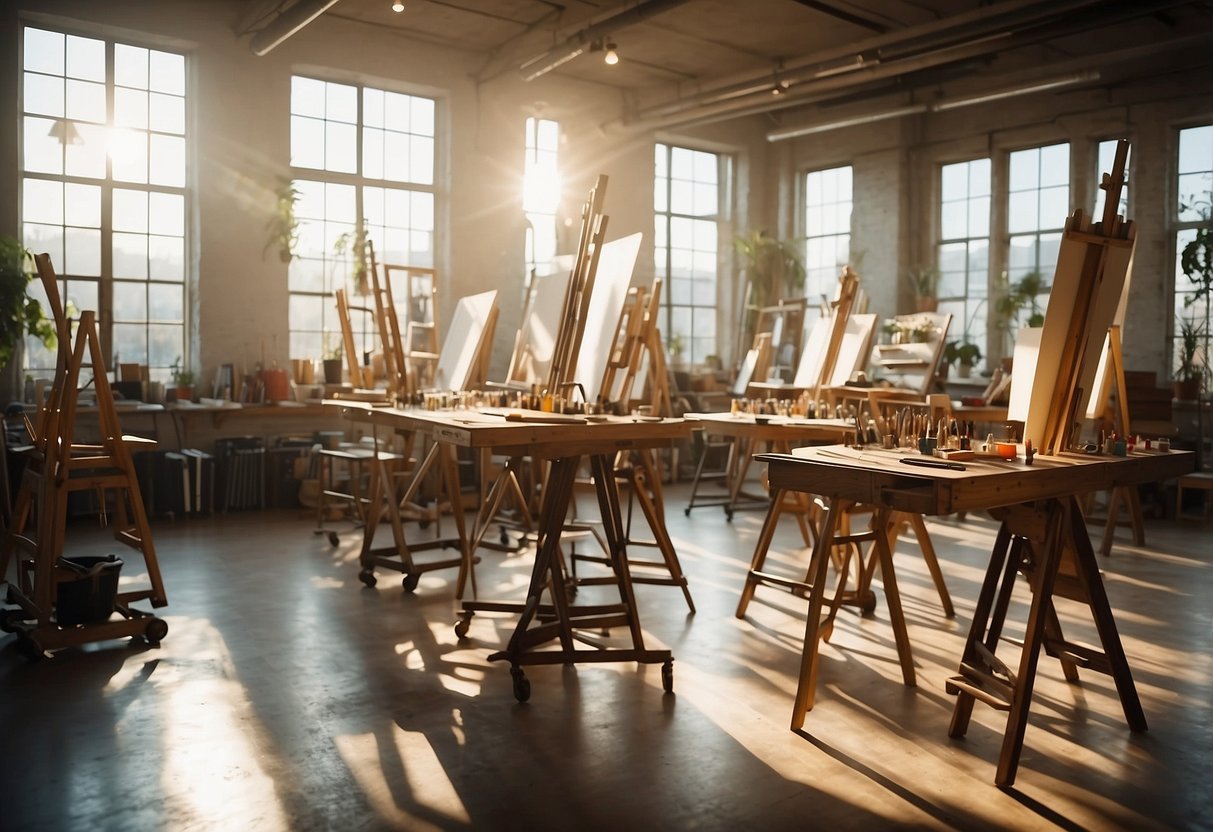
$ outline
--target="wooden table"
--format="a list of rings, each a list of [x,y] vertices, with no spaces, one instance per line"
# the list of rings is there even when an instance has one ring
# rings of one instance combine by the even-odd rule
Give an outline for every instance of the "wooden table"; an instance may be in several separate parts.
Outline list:
[[[517,612],[520,618],[505,649],[489,655],[489,661],[509,661],[517,700],[527,701],[531,687],[522,670],[524,665],[628,661],[662,664],[662,682],[667,693],[673,689],[672,651],[645,648],[626,553],[623,521],[613,469],[614,456],[620,451],[662,448],[687,435],[689,428],[685,420],[636,417],[570,417],[527,411],[512,412],[521,420],[512,422],[504,409],[437,411],[375,407],[358,403],[333,402],[346,408],[352,418],[390,429],[425,433],[441,447],[485,449],[508,455],[526,455],[551,460],[539,522],[539,545],[524,603],[464,601],[456,631],[460,637],[466,635],[468,620],[475,611]],[[593,476],[620,603],[578,606],[568,600],[566,577],[561,563],[560,536],[570,503],[577,471],[583,459],[587,459]],[[578,649],[573,641],[594,643],[577,630],[626,626],[631,634],[632,647]],[[559,650],[535,649],[551,640],[559,641]],[[464,536],[463,561],[470,572],[470,553]],[[547,588],[552,603],[543,605],[540,597]]]
[[[829,545],[841,513],[857,501],[874,505],[878,515],[899,510],[934,516],[968,510],[990,510],[1001,523],[957,675],[947,681],[948,692],[958,696],[949,735],[964,736],[975,700],[1009,712],[995,780],[1000,786],[1013,784],[1026,727],[1036,668],[1041,649],[1060,659],[1067,679],[1074,682],[1081,666],[1113,676],[1130,729],[1144,732],[1146,723],[1076,497],[1088,491],[1169,479],[1194,468],[1191,452],[1137,453],[1122,457],[1068,454],[1036,458],[1031,467],[1020,461],[980,460],[963,463],[963,471],[902,465],[903,452],[830,446],[797,449],[791,454],[759,455],[766,463],[774,498],[785,489],[827,496],[830,506],[813,552],[810,570],[811,593],[800,678],[791,721],[793,731],[801,728],[814,699],[818,661],[818,638],[834,611],[822,622]],[[995,656],[1017,571],[1028,576],[1033,593],[1018,670],[1012,671]],[[1103,651],[1065,641],[1052,603],[1054,595],[1080,601],[1090,607]],[[891,558],[885,546],[880,563],[905,683],[914,685],[914,674]]]

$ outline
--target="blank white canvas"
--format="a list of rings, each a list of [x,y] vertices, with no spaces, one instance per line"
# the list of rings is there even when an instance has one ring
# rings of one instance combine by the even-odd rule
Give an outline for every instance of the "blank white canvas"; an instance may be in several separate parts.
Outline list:
[[[615,329],[624,305],[643,235],[639,232],[604,244],[600,256],[573,378],[582,384],[587,402],[596,401],[612,348]]]
[[[496,302],[497,290],[492,290],[461,298],[458,303],[441,350],[435,372],[434,387],[439,390],[461,391],[465,389],[484,335],[486,326]]]

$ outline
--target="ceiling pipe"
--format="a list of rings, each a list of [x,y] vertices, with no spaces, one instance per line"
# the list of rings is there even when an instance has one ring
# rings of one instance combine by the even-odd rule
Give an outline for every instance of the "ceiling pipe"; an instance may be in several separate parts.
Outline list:
[[[1100,73],[1095,69],[1064,76],[1036,80],[1009,87],[1003,87],[982,92],[940,100],[935,102],[910,105],[873,112],[862,113],[826,122],[820,122],[786,127],[768,132],[766,136],[768,142],[776,142],[829,131],[912,115],[946,111],[1015,97],[1064,88],[1100,80]]]
[[[300,0],[272,20],[255,34],[250,41],[250,49],[257,57],[265,55],[306,26],[317,17],[336,4],[340,0]]]
[[[796,66],[814,68],[812,73],[798,75],[791,71],[778,72],[774,78],[785,85],[783,94],[771,97],[772,77],[769,69],[760,75],[754,73],[746,88],[735,84],[736,91],[725,95],[719,92],[706,99],[702,96],[638,111],[602,125],[605,132],[706,123],[785,109],[828,100],[838,95],[880,82],[899,82],[912,73],[989,55],[993,52],[1032,45],[1048,39],[1078,33],[1090,28],[1089,20],[1073,16],[1047,27],[1039,19],[1034,26],[1002,34],[969,32],[969,41],[925,51],[920,41],[912,54],[900,49],[901,57],[886,61],[864,59],[864,55],[854,51],[860,44],[840,51],[858,58],[850,64],[839,60],[838,50],[811,61],[801,60]],[[1133,19],[1178,4],[1184,0],[1140,0],[1130,6],[1101,11],[1100,26]],[[906,42],[921,37],[921,27],[902,32],[900,40]],[[1092,0],[1076,0],[1065,7],[1071,12]],[[890,46],[898,45],[893,38],[887,40]]]
[[[685,4],[688,0],[641,0],[630,7],[595,22],[575,32],[558,45],[525,61],[519,68],[523,80],[529,82],[576,58],[588,49],[593,41],[640,23],[649,18]]]

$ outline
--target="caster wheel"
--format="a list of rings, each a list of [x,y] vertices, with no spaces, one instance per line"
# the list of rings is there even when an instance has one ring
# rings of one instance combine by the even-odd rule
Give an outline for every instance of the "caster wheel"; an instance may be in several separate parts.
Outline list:
[[[454,625],[454,632],[458,639],[466,639],[469,629],[470,623],[470,616],[465,616],[457,620]]]
[[[734,515],[734,511],[725,509],[725,513],[727,522],[732,522]]]
[[[358,574],[359,580],[368,587],[374,587],[377,583],[377,579],[372,569],[364,568]]]
[[[528,702],[531,692],[531,686],[520,667],[512,667],[511,672],[513,679],[513,690],[515,698],[519,702]]]
[[[673,663],[672,659],[663,663],[661,669],[661,677],[663,690],[667,693],[673,693]]]
[[[158,646],[168,632],[168,623],[162,619],[156,618],[151,618],[147,623],[144,633],[145,640],[150,644],[154,646]]]
[[[499,537],[499,541],[502,546],[509,546],[511,543],[511,539],[509,535],[503,530],[502,530]]]
[[[689,518],[691,513],[691,509],[692,508],[688,507],[684,509],[684,516]]]
[[[405,575],[402,582],[403,587],[405,591],[411,593],[415,591],[419,583],[420,575],[411,573]]]
[[[869,615],[873,613],[876,607],[876,597],[874,592],[867,592],[862,596],[860,608],[865,615]]]
[[[339,543],[339,538],[337,533],[333,531],[329,531],[327,535],[330,545],[336,547]]]
[[[428,519],[424,519],[419,521],[419,528],[423,530],[428,529],[431,523]]]

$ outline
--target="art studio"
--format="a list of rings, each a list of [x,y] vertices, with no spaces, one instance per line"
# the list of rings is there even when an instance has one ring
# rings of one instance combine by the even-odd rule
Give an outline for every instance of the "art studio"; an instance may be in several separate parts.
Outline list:
[[[0,782],[0,828],[19,830],[1118,829],[1207,830],[1213,804],[1213,8],[1204,0],[180,0],[14,0],[1,8],[0,108],[15,120],[0,140],[0,717],[10,761]]]

